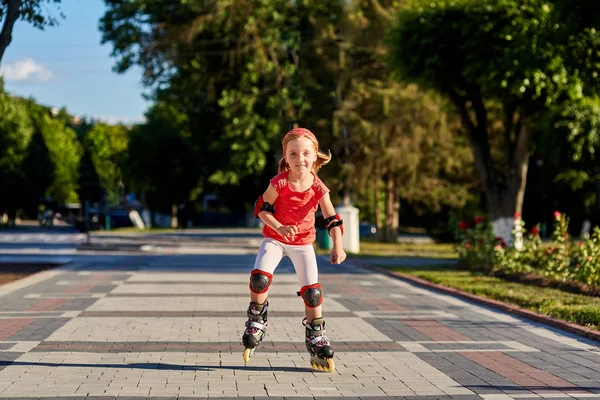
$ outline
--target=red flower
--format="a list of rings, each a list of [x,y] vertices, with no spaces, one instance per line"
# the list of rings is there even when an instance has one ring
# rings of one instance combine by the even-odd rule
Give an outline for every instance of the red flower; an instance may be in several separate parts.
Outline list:
[[[468,249],[469,247],[470,249],[470,243],[465,243],[464,247]]]
[[[475,221],[474,219],[475,224],[479,224],[483,222],[484,220],[485,219],[481,216],[479,216],[475,217]]]
[[[583,242],[579,242],[579,247],[584,247],[584,243]]]
[[[495,239],[498,244],[503,248],[507,247],[506,246],[506,243],[502,237],[496,237],[496,239]]]
[[[466,230],[471,228],[471,224],[467,222],[463,221],[462,220],[459,224],[459,229],[462,230]]]
[[[560,218],[561,215],[559,211],[555,211],[553,215],[555,220],[561,219]]]
[[[521,213],[517,212],[514,214],[514,219],[520,219],[521,217]]]
[[[588,261],[592,261],[593,259],[593,257],[592,256],[588,256],[587,259]]]
[[[538,227],[534,226],[530,231],[531,234],[534,235],[534,236],[539,234],[539,230]]]

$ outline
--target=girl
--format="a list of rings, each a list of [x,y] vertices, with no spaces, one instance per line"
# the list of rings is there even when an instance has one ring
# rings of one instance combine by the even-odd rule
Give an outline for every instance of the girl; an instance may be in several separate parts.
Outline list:
[[[318,169],[330,161],[331,156],[319,151],[317,138],[308,129],[296,128],[287,133],[283,140],[283,156],[279,164],[279,174],[270,180],[270,184],[262,196],[258,198],[254,208],[255,216],[264,222],[263,234],[264,239],[259,250],[250,278],[250,289],[251,301],[247,311],[248,319],[242,339],[245,348],[243,358],[247,362],[257,346],[263,340],[267,326],[268,290],[273,278],[273,273],[283,257],[288,256],[294,265],[301,289],[298,294],[304,300],[306,317],[303,321],[306,331],[306,345],[311,357],[311,366],[316,369],[334,371],[334,363],[332,359],[334,353],[329,340],[325,334],[325,322],[322,316],[322,288],[318,280],[318,267],[313,245],[316,236],[315,225],[315,213],[319,205],[324,218],[323,227],[327,227],[334,244],[329,258],[332,264],[340,264],[347,258],[342,246],[343,221],[336,213],[329,195],[329,190],[316,175]]]

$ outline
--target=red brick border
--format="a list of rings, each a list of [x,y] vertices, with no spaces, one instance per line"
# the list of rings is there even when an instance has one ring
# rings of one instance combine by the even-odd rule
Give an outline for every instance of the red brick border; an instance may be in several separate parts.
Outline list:
[[[367,264],[357,260],[351,259],[350,262],[360,267],[377,272],[425,287],[460,297],[514,314],[528,318],[541,323],[562,329],[593,340],[600,341],[600,331],[590,329],[580,325],[568,322],[544,315],[512,305],[498,301],[489,299],[456,289],[430,282],[426,280],[384,268]]]

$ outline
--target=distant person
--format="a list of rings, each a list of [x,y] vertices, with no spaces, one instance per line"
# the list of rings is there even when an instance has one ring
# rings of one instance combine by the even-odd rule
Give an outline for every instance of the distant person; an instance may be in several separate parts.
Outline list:
[[[334,242],[330,257],[331,264],[340,264],[347,258],[342,245],[343,221],[335,211],[329,195],[329,190],[317,175],[317,171],[331,160],[331,155],[320,152],[317,137],[307,129],[297,128],[288,132],[283,139],[283,156],[279,164],[279,174],[271,179],[268,187],[255,204],[254,215],[264,222],[263,238],[250,278],[250,291],[251,301],[247,311],[248,319],[242,339],[244,346],[244,361],[247,362],[265,336],[267,327],[268,289],[273,280],[273,274],[283,257],[288,256],[294,265],[300,286],[299,294],[304,301],[306,318],[301,322],[305,328],[307,349],[311,355],[311,366],[316,369],[334,371],[333,356],[334,352],[325,331],[325,321],[322,315],[322,288],[319,282],[317,261],[313,246],[316,237],[315,224],[315,213],[319,205],[324,218],[323,227],[327,229]]]

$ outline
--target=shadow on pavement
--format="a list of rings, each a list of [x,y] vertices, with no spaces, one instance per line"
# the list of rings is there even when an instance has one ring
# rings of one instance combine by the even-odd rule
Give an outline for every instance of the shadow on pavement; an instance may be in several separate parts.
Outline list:
[[[139,363],[117,364],[112,363],[104,364],[67,363],[57,363],[10,361],[0,361],[0,368],[10,366],[30,366],[53,367],[68,367],[105,368],[128,369],[169,370],[193,370],[203,371],[226,370],[266,371],[277,372],[318,372],[311,368],[301,367],[271,367],[228,365],[212,365],[208,366],[196,365],[183,365],[173,364],[151,363]]]

